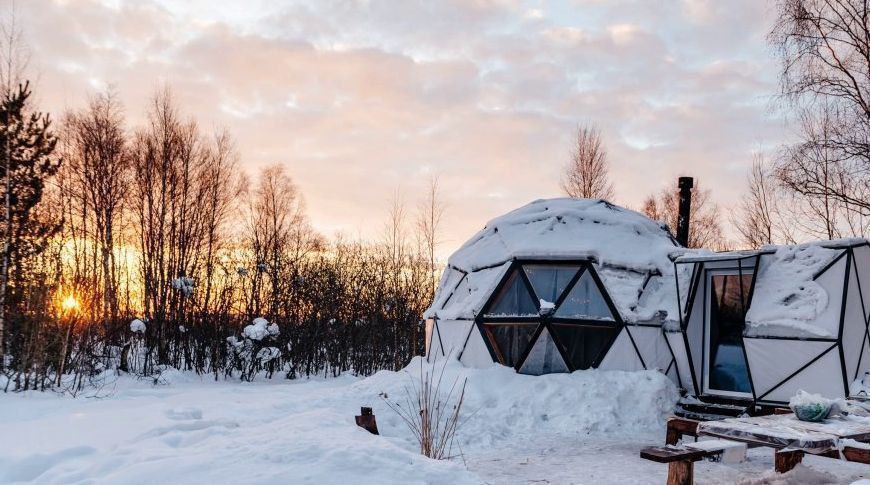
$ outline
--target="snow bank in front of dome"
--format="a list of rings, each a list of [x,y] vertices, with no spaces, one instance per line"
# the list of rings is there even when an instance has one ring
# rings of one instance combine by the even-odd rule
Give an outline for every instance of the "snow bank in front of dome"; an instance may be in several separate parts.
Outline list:
[[[634,211],[614,205],[602,200],[559,198],[538,200],[492,220],[451,256],[434,303],[426,313],[427,317],[436,316],[441,319],[472,319],[477,315],[513,259],[529,259],[546,261],[571,260],[591,260],[625,322],[653,321],[661,311],[670,319],[677,319],[676,300],[673,281],[673,265],[668,255],[681,249],[676,244],[666,227]]]

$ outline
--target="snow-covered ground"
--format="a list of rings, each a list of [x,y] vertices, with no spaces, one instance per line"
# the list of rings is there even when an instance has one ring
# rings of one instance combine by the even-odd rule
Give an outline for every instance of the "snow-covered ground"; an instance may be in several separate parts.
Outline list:
[[[421,363],[415,359],[404,373],[382,372],[364,380],[346,376],[334,379],[299,381],[275,380],[250,383],[220,381],[179,373],[166,376],[166,383],[155,387],[149,381],[123,378],[99,392],[100,397],[63,397],[48,393],[8,394],[0,396],[0,482],[71,483],[445,483],[665,483],[666,466],[638,459],[640,447],[663,442],[663,420],[677,397],[671,382],[656,372],[589,371],[533,377],[520,375],[499,366],[484,370],[471,370],[449,363],[443,382],[468,377],[464,424],[459,433],[462,457],[443,462],[420,457],[410,434],[396,414],[389,410],[379,395],[399,396],[412,376],[418,376]],[[697,483],[849,483],[870,474],[870,467],[808,456],[805,466],[786,476],[773,475],[771,452],[751,449],[748,461],[739,465],[699,463],[696,468]],[[373,406],[381,436],[373,436],[355,426],[353,418],[363,404]]]

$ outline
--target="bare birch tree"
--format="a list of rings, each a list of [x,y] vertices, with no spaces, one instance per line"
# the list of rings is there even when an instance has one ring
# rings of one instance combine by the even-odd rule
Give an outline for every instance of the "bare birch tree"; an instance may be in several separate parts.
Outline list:
[[[602,142],[600,132],[596,125],[583,125],[578,128],[569,162],[565,167],[561,185],[565,194],[572,198],[603,199],[612,199],[614,195],[613,187],[609,179],[609,167],[606,150]]]
[[[780,188],[771,169],[764,159],[763,154],[757,154],[754,159],[747,180],[747,190],[740,202],[738,211],[732,215],[731,221],[738,233],[742,242],[746,247],[756,249],[768,244],[779,242],[794,243],[793,232],[780,211]]]
[[[92,97],[86,109],[67,114],[62,131],[63,154],[65,162],[61,175],[62,193],[71,203],[65,211],[67,216],[66,235],[75,249],[90,250],[95,253],[93,257],[95,268],[90,269],[96,286],[101,288],[100,298],[89,298],[95,307],[92,311],[108,322],[119,315],[118,290],[121,264],[116,258],[116,247],[120,241],[123,213],[126,209],[131,167],[123,116],[114,93],[109,91]],[[87,261],[87,255],[75,254],[75,262]],[[77,268],[73,277],[79,278],[85,268]]]
[[[416,224],[417,234],[421,241],[422,250],[428,261],[431,283],[430,292],[434,295],[438,279],[435,253],[440,242],[441,223],[445,210],[441,195],[438,176],[432,176],[429,181],[423,199],[418,207]]]
[[[786,184],[799,195],[839,202],[842,209],[865,216],[870,214],[870,111],[870,3],[856,0],[779,0],[777,6],[778,18],[768,38],[778,53],[781,64],[781,95],[788,104],[799,109],[803,135],[796,146],[786,147],[788,163],[799,165],[787,175]],[[833,236],[837,227],[830,225],[827,233]],[[815,123],[807,129],[807,122]]]

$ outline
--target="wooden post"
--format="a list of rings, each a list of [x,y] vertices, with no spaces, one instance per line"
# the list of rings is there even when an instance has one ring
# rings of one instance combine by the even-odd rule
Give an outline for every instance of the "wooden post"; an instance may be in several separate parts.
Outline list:
[[[667,485],[693,485],[693,461],[687,460],[673,461],[669,465],[668,472]]]
[[[361,415],[355,417],[355,421],[358,426],[363,428],[375,435],[379,435],[378,431],[375,417],[372,412],[372,407],[361,407]]]
[[[791,470],[802,461],[804,455],[803,451],[796,450],[790,451],[777,450],[775,453],[775,471],[779,473],[785,473]]]

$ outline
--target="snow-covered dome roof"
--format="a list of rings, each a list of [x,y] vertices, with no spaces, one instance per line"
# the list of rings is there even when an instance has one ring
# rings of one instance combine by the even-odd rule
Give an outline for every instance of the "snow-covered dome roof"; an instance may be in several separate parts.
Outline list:
[[[441,319],[470,319],[475,317],[509,265],[514,259],[555,261],[564,260],[586,260],[592,263],[623,318],[627,322],[642,321],[656,318],[656,313],[664,309],[671,319],[676,319],[672,261],[667,256],[678,248],[667,227],[636,212],[596,199],[559,198],[538,200],[492,220],[449,258],[435,301],[426,313],[427,317],[436,316]]]

